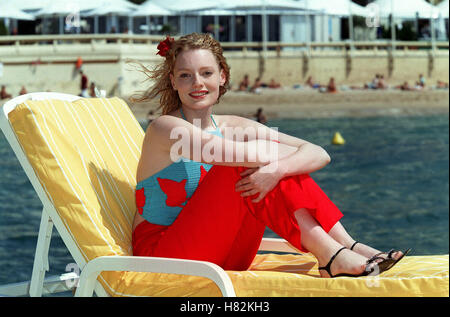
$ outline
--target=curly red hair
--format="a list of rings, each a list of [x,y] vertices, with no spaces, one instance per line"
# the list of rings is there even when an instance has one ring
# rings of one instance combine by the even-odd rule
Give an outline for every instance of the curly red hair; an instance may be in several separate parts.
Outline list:
[[[206,49],[210,50],[216,59],[220,70],[222,70],[226,78],[224,85],[219,87],[219,96],[216,103],[219,103],[220,97],[224,95],[229,88],[230,72],[230,68],[226,61],[226,59],[223,55],[223,50],[219,42],[209,34],[191,33],[171,42],[170,48],[165,51],[164,61],[151,70],[140,63],[137,63],[142,67],[141,71],[146,75],[148,80],[154,80],[154,85],[141,95],[136,97],[130,97],[131,102],[143,102],[152,100],[157,97],[160,96],[158,110],[162,108],[162,115],[167,114],[181,107],[181,102],[177,91],[173,90],[169,74],[173,74],[176,58],[182,51],[193,49]]]

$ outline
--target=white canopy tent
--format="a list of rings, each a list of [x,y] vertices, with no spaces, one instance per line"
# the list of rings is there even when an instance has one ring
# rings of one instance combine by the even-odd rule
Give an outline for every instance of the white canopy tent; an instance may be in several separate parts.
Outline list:
[[[0,18],[6,19],[27,20],[35,20],[34,16],[29,14],[25,12],[13,5],[11,5],[11,2],[1,1],[0,4]]]
[[[448,37],[447,33],[449,28],[449,0],[444,0],[436,6],[438,15],[438,19],[437,23],[438,25],[437,30],[438,28],[438,34],[437,38],[441,40],[445,40],[446,38],[448,41]]]
[[[44,0],[43,3],[47,3],[42,8],[32,14],[38,17],[42,17],[56,15],[67,15],[81,12],[82,11],[90,10],[103,5],[105,1],[81,0],[68,0],[48,1],[48,3]]]
[[[226,9],[256,9],[263,10],[261,9],[270,10],[281,10],[285,9],[298,10],[302,10],[306,8],[301,2],[289,0],[234,0],[230,0],[225,2],[221,8]]]
[[[449,18],[449,0],[444,0],[436,6],[440,15],[444,18]]]
[[[396,38],[395,25],[398,21],[407,20],[415,20],[419,18],[430,19],[431,39],[434,47],[435,37],[435,19],[439,17],[438,8],[430,4],[424,0],[376,0],[371,4],[376,10],[378,15],[382,18],[386,18],[390,17],[391,39],[393,48],[396,46],[394,45]]]
[[[133,21],[132,14],[138,6],[126,1],[121,0],[119,1],[116,0],[111,3],[109,2],[105,2],[104,5],[100,6],[88,11],[82,13],[82,16],[89,17],[94,17],[94,33],[98,33],[98,16],[107,16],[106,25],[106,30],[112,30],[113,28],[118,31],[118,23],[117,16],[128,16],[128,27],[129,33],[132,28]]]
[[[424,0],[376,0],[370,4],[375,7],[380,17],[385,18],[389,17],[392,14],[394,18],[405,19],[415,19],[417,13],[419,18],[431,18],[435,9],[435,7]]]
[[[44,20],[50,17],[58,17],[59,23],[59,32],[61,35],[64,31],[64,26],[70,28],[75,25],[78,34],[80,31],[79,24],[70,24],[76,20],[77,18],[79,23],[80,16],[87,16],[86,13],[96,9],[101,10],[107,9],[103,12],[99,11],[99,15],[105,15],[109,14],[114,15],[114,10],[120,10],[126,8],[129,14],[132,10],[138,6],[126,0],[60,0],[56,1],[42,0],[26,0],[34,8],[40,7],[42,4],[42,8],[32,13],[35,17],[42,17]],[[94,29],[98,27],[98,18],[95,16]]]
[[[151,17],[166,17],[174,14],[173,12],[158,5],[154,3],[154,1],[147,0],[147,1],[143,3],[135,9],[133,13],[132,14],[133,17],[145,17],[145,26],[144,26],[147,32],[147,34],[150,34],[151,26]]]
[[[160,16],[173,15],[172,11],[169,10],[154,3],[154,1],[148,0],[136,8],[132,14],[132,16]]]
[[[198,12],[201,10],[215,9],[221,5],[222,0],[190,0],[188,1],[184,0],[147,0],[154,4],[172,12],[173,15],[179,16],[179,22],[180,30],[179,30],[181,34],[188,33],[199,29],[201,18]]]
[[[331,1],[327,0],[301,0],[301,4],[302,2],[308,10],[314,10],[321,11],[323,15],[344,17],[348,17],[349,21],[349,36],[350,40],[353,40],[353,16],[361,16],[366,17],[370,15],[370,11],[365,7],[359,5],[350,0],[335,0]],[[321,28],[326,28],[323,24]]]
[[[107,15],[111,14],[114,15],[118,15],[129,16],[133,14],[134,10],[131,8],[118,3],[113,3],[104,6],[98,7],[94,9],[87,11],[82,14],[82,16],[90,16],[103,15]]]
[[[315,10],[322,11],[328,15],[335,15],[347,17],[352,15],[365,16],[369,16],[369,10],[365,7],[359,5],[349,0],[335,0],[331,1],[327,0],[302,0],[300,1],[308,10]]]
[[[13,1],[15,2],[10,1],[15,7],[22,10],[26,12],[34,12],[50,5],[51,0],[22,0],[18,1]]]
[[[218,1],[204,0],[188,0],[190,1],[182,0],[148,0],[146,3],[150,1],[155,5],[163,8],[173,12],[180,13],[188,11],[202,10],[207,9],[213,9],[217,8],[222,0]]]
[[[305,9],[304,4],[290,0],[245,0],[247,1],[239,0],[229,0],[220,8],[233,11],[240,10],[244,10],[249,17],[247,25],[247,39],[252,32],[252,23],[250,17],[252,15],[261,15],[261,29],[263,48],[263,53],[266,54],[268,37],[268,14],[282,13],[278,11],[290,11],[289,14],[294,14],[295,11],[303,10]],[[233,22],[231,24],[233,28]]]

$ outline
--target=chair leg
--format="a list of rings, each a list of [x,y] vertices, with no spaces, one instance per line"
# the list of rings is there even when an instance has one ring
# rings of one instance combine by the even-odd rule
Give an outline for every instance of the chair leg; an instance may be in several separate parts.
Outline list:
[[[42,213],[37,244],[36,249],[31,280],[29,294],[32,297],[38,297],[42,296],[44,278],[45,276],[45,272],[49,270],[48,256],[49,246],[50,244],[53,226],[53,223],[45,209],[43,207]]]

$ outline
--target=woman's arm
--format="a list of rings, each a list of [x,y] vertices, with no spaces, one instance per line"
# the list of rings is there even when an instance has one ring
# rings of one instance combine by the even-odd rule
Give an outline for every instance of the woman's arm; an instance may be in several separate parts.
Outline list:
[[[279,132],[275,129],[270,128],[258,122],[245,118],[237,116],[221,116],[226,118],[226,122],[230,124],[232,128],[239,127],[246,127],[248,132],[245,136],[245,139],[249,142],[256,139],[274,140],[281,145],[285,145],[296,148],[296,151],[289,155],[281,157],[277,162],[270,163],[277,166],[272,166],[271,170],[277,169],[277,173],[281,173],[282,177],[301,174],[311,173],[320,169],[327,165],[331,160],[331,159],[327,152],[321,147],[296,137]],[[250,133],[254,131],[257,133]],[[265,168],[268,170],[269,166]]]
[[[331,159],[327,152],[321,147],[310,143],[307,143],[300,146],[296,152],[289,156],[282,159],[277,162],[279,171],[282,177],[301,174],[306,174],[311,173],[320,169],[324,167],[330,163]]]
[[[283,143],[298,149],[291,154],[271,163],[261,167],[248,169],[241,174],[242,178],[236,184],[236,191],[240,192],[243,197],[260,194],[251,201],[256,203],[262,200],[268,192],[274,188],[282,178],[293,175],[310,173],[322,168],[330,162],[330,158],[326,151],[321,147],[301,139],[281,133],[275,130],[269,128],[257,122],[236,116],[235,121],[231,120],[232,124],[242,125],[247,124],[257,129],[260,133],[254,137],[259,138],[267,138],[277,140],[282,146]],[[253,138],[250,135],[248,139]]]
[[[176,161],[180,156],[192,160],[215,165],[257,167],[263,166],[268,164],[288,157],[297,151],[297,148],[286,144],[281,144],[265,139],[255,139],[244,141],[234,140],[217,136],[201,130],[198,126],[191,124],[183,119],[168,115],[163,115],[154,120],[148,128],[144,140],[143,149],[150,142],[164,151],[169,153],[173,161]]]

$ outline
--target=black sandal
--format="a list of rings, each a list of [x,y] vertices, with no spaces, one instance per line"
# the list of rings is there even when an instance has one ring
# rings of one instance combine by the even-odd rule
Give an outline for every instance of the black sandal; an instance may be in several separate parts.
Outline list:
[[[395,252],[399,252],[399,250],[397,250],[391,249],[390,251],[386,252],[381,252],[376,254],[368,260],[373,262],[373,261],[381,258],[383,261],[379,263],[378,264],[379,269],[379,273],[381,273],[390,269],[396,264],[405,256],[411,251],[411,248],[410,248],[403,252],[402,256],[398,259],[397,260],[392,257],[392,256]],[[360,243],[361,242],[357,241],[353,243],[349,250],[353,250],[356,244]],[[382,254],[387,254],[387,258],[380,257],[380,255],[384,255]]]
[[[331,265],[334,260],[336,257],[342,250],[347,249],[346,247],[343,247],[337,251],[331,258],[327,265],[322,267],[319,267],[319,270],[324,270],[328,273],[331,278],[338,277],[346,276],[347,277],[357,277],[366,276],[370,274],[376,270],[373,268],[369,270],[368,265],[378,259],[383,259],[385,258],[377,257],[373,257],[366,262],[366,266],[364,272],[354,275],[356,274],[341,273],[336,275],[332,275],[331,272]]]
[[[401,260],[405,256],[411,251],[411,248],[410,248],[406,250],[405,250],[400,258],[396,259],[395,260],[392,256],[395,252],[399,252],[399,250],[397,250],[391,249],[390,251],[386,252],[381,252],[373,256],[378,256],[382,254],[387,254],[387,257],[384,262],[384,267],[383,271],[386,271],[390,269]],[[380,270],[381,272],[381,268],[380,266]]]

